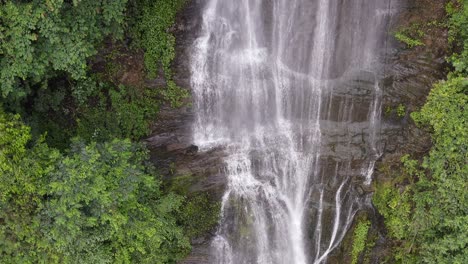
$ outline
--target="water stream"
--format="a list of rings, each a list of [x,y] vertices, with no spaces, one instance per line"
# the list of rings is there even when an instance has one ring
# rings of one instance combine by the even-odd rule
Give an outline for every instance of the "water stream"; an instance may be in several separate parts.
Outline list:
[[[358,189],[371,183],[374,165],[382,150],[379,137],[382,90],[380,82],[383,75],[388,23],[392,13],[392,0],[208,0],[203,11],[202,33],[193,46],[191,80],[196,118],[193,128],[193,141],[203,151],[220,145],[226,150],[225,169],[228,185],[222,201],[222,212],[220,226],[212,243],[213,263],[296,263],[324,263],[343,238],[358,210],[365,206],[368,197]]]

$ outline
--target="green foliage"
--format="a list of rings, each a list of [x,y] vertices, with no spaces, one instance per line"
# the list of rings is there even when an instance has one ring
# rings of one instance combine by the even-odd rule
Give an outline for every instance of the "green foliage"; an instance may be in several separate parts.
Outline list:
[[[401,166],[398,171],[392,171],[400,175],[389,182],[383,182],[376,186],[376,191],[373,198],[373,204],[384,217],[389,237],[394,239],[398,242],[393,247],[393,256],[397,263],[417,263],[417,259],[416,255],[417,247],[415,241],[419,231],[417,227],[420,219],[415,218],[414,209],[414,188],[414,178],[423,176],[424,172],[420,170],[418,161],[411,159],[409,155],[404,155],[401,159]],[[388,173],[391,171],[387,171],[383,173]]]
[[[89,141],[103,141],[115,138],[128,138],[137,140],[146,135],[150,132],[148,120],[154,118],[158,110],[158,101],[155,99],[154,90],[148,89],[141,91],[134,88],[121,85],[117,88],[105,84],[96,98],[96,105],[93,107],[86,106],[82,107],[77,122],[77,134],[81,137]]]
[[[396,118],[394,117],[402,118],[406,116],[406,107],[404,104],[400,103],[401,104],[391,106],[389,105],[385,107],[384,112],[385,117],[389,118],[392,117]]]
[[[392,182],[390,183],[384,183],[377,187],[376,191],[373,198],[373,203],[380,213],[384,216],[386,225],[390,236],[399,239],[405,238],[408,231],[408,227],[411,216],[411,211],[412,207],[410,203],[410,191],[408,187],[401,187],[403,190],[396,189],[397,183]]]
[[[127,140],[114,140],[108,143],[92,143],[87,145],[80,141],[75,140],[68,154],[64,155],[53,149],[48,148],[42,141],[30,143],[30,129],[19,121],[19,117],[0,113],[0,175],[2,183],[0,187],[0,256],[3,263],[173,263],[187,254],[190,247],[181,227],[177,225],[175,216],[183,202],[181,197],[173,194],[165,195],[160,190],[161,183],[144,164],[148,154],[138,145],[133,144]]]
[[[91,98],[100,92],[104,91],[106,87],[103,82],[96,81],[96,78],[87,78],[76,81],[71,87],[71,91],[69,93],[72,95],[76,105],[84,107],[86,106],[91,107],[88,103],[90,98]]]
[[[50,251],[47,243],[40,230],[42,223],[41,211],[45,205],[44,197],[47,191],[47,179],[49,174],[54,171],[55,163],[61,157],[58,152],[49,148],[40,141],[31,148],[27,146],[31,138],[30,129],[21,122],[18,115],[5,114],[0,109],[0,183],[0,238],[0,258],[3,263],[31,263],[41,261],[45,263],[52,263],[57,262],[54,253]]]
[[[449,2],[446,8],[448,14],[449,40],[454,46],[455,54],[448,59],[454,65],[454,72],[449,74],[447,80],[435,84],[423,108],[418,112],[412,113],[411,116],[418,125],[432,133],[433,146],[429,153],[424,157],[422,162],[410,159],[408,155],[402,157],[403,166],[400,171],[400,176],[392,182],[379,186],[373,200],[375,205],[384,216],[390,235],[398,241],[394,257],[402,263],[468,263],[468,194],[467,190],[468,176],[468,81],[467,77],[468,69],[468,2],[454,0]]]
[[[411,160],[407,154],[401,158],[403,165],[400,172],[400,176],[389,183],[384,183],[377,187],[373,200],[376,207],[385,218],[385,222],[391,236],[399,241],[398,246],[395,250],[395,258],[403,263],[468,263],[468,254],[467,250],[468,240],[467,191],[468,173],[468,124],[468,82],[466,78],[452,76],[448,80],[435,85],[421,111],[411,115],[416,122],[432,131],[434,145],[422,164],[416,160]]]
[[[71,139],[75,134],[75,129],[73,121],[69,119],[71,117],[68,115],[60,114],[59,112],[55,112],[41,113],[35,112],[29,117],[25,119],[27,123],[31,126],[31,131],[34,139],[44,137],[46,143],[51,147],[61,150],[67,149],[70,145]]]
[[[161,91],[161,93],[165,99],[167,101],[170,103],[172,107],[180,107],[184,104],[183,100],[189,96],[189,94],[187,90],[180,87],[172,80],[168,80],[170,81],[167,81],[167,85],[166,89]]]
[[[162,197],[159,188],[160,183],[147,173],[142,163],[146,158],[146,153],[128,140],[115,140],[109,143],[86,145],[77,141],[72,147],[71,153],[58,163],[56,172],[51,175],[49,186],[47,208],[44,213],[53,219],[46,227],[49,240],[54,242],[54,246],[67,263],[146,263],[165,263],[172,262],[184,256],[189,248],[188,242],[172,215],[181,205],[182,199],[174,194]]]
[[[211,203],[206,195],[196,195],[186,200],[180,195],[162,190],[161,181],[147,161],[148,153],[141,145],[132,143],[130,139],[137,140],[149,133],[149,122],[156,114],[161,96],[175,106],[180,106],[189,93],[175,84],[170,67],[174,57],[175,38],[168,30],[174,22],[176,12],[184,1],[158,0],[131,1],[140,3],[138,21],[133,28],[146,52],[145,61],[150,76],[154,77],[161,68],[167,83],[166,89],[141,89],[137,87],[116,86],[94,77],[107,75],[113,77],[121,70],[120,65],[107,63],[103,70],[93,64],[95,75],[91,76],[88,61],[101,61],[99,56],[91,60],[106,37],[119,38],[123,36],[124,15],[127,1],[91,1],[33,0],[29,1],[3,1],[0,7],[0,102],[8,111],[21,114],[30,127],[25,125],[19,115],[7,114],[0,108],[0,236],[0,263],[175,263],[186,255],[190,248],[188,236],[198,236],[211,230],[217,222],[219,204]]]
[[[366,220],[362,221],[359,221],[354,231],[353,243],[352,254],[352,259],[351,263],[356,264],[358,260],[359,256],[364,250],[366,246],[366,243],[370,226],[370,221]]]
[[[159,109],[159,101],[155,89],[141,89],[121,85],[117,87],[111,84],[88,78],[73,85],[82,86],[76,91],[93,91],[88,95],[73,96],[74,87],[49,87],[45,89],[40,89],[27,98],[32,111],[24,114],[26,122],[31,126],[34,137],[39,137],[46,132],[46,142],[51,146],[63,150],[69,147],[70,139],[77,136],[89,142],[94,141],[101,142],[111,140],[115,138],[127,138],[138,140],[150,133],[150,121],[154,119]],[[79,102],[78,97],[84,101]]]
[[[416,24],[413,24],[408,27],[401,29],[394,34],[395,38],[401,42],[405,43],[409,49],[417,46],[423,46],[424,44],[420,38],[424,37],[424,32],[419,24],[415,23]]]
[[[392,107],[390,106],[386,106],[384,111],[384,115],[387,117],[391,115],[392,113]]]
[[[418,46],[423,46],[424,44],[421,40],[413,38],[409,36],[402,32],[399,32],[395,33],[396,40],[397,39],[401,42],[405,43],[409,48],[412,48]]]
[[[422,164],[423,168],[430,171],[430,175],[420,177],[414,199],[416,205],[415,218],[421,220],[416,223],[420,233],[421,257],[427,263],[435,261],[439,263],[468,263],[468,209],[467,205],[468,199],[467,187],[468,179],[468,133],[468,81],[464,78],[451,77],[448,81],[436,84],[429,96],[426,104],[419,113],[413,113],[413,118],[420,124],[428,125],[432,130],[434,146]]]
[[[186,235],[193,238],[203,235],[212,230],[218,224],[221,207],[221,204],[218,202],[214,202],[210,199],[208,194],[202,193],[189,198],[183,206],[181,210],[178,218],[181,224],[184,227]]]
[[[465,0],[455,0],[448,3],[446,7],[446,11],[450,17],[449,24],[449,41],[454,44],[456,48],[456,52],[451,56],[449,60],[455,68],[456,72],[466,74],[468,73],[468,2]]]
[[[218,225],[221,208],[221,203],[214,200],[208,193],[199,192],[190,194],[185,201],[177,217],[180,223],[184,228],[185,233],[191,238],[196,238],[205,234],[213,230]],[[170,182],[164,188],[170,191],[182,195],[186,195],[190,193],[190,187],[198,181],[193,175],[184,175],[178,176],[172,175]],[[172,162],[169,167],[171,175],[173,174],[172,167],[176,165]]]
[[[48,145],[60,149],[64,149],[68,147],[70,143],[70,138],[74,136],[74,106],[68,87],[64,86],[62,81],[57,81],[52,85],[32,91],[30,95],[26,98],[24,105],[29,106],[28,108],[24,109],[19,108],[18,112],[22,114],[24,120],[31,128],[33,138],[38,138],[45,134],[45,138]]]
[[[169,28],[174,24],[176,14],[186,1],[184,0],[155,0],[157,1],[142,0],[140,3],[142,12],[134,29],[137,35],[137,42],[145,51],[145,64],[149,78],[153,78],[157,77],[161,68],[167,83],[167,87],[162,93],[165,99],[170,102],[173,107],[178,107],[183,104],[182,100],[188,96],[188,91],[176,85],[172,77],[171,64],[175,57],[175,37],[169,32]]]
[[[123,22],[126,0],[112,1],[93,0],[71,1],[52,0],[46,1],[35,0],[33,1],[6,1],[0,7],[0,84],[2,96],[23,97],[30,92],[30,86],[25,83],[32,85],[42,83],[54,76],[65,73],[75,80],[86,78],[87,64],[86,59],[96,54],[96,47],[106,36],[111,35],[118,37],[123,33],[120,26]]]
[[[161,66],[166,74],[170,76],[171,72],[170,67],[175,56],[175,52],[174,48],[175,44],[175,37],[167,31],[174,24],[176,12],[183,6],[185,0],[157,0],[155,1],[143,0],[139,3],[142,5],[142,14],[136,29],[138,30],[139,34],[140,45],[145,49],[145,64],[150,78],[156,77]]]
[[[400,103],[397,107],[397,109],[396,109],[398,117],[404,117],[406,114],[406,109],[405,105],[401,104]]]

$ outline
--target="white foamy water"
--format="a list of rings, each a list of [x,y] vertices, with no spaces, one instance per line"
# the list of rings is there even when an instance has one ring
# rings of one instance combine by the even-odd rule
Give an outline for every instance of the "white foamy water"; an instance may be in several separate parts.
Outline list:
[[[212,243],[214,263],[296,263],[324,263],[329,255],[339,244],[365,199],[356,193],[353,178],[369,185],[375,161],[380,154],[379,134],[382,91],[378,82],[379,70],[378,55],[383,46],[388,16],[392,13],[385,0],[353,0],[347,1],[309,0],[209,0],[204,8],[202,33],[193,46],[191,80],[196,118],[193,128],[193,141],[202,151],[218,146],[223,146],[227,154],[224,171],[228,184],[223,200],[220,226]],[[364,138],[359,148],[353,142],[355,134]],[[352,169],[353,160],[360,160],[360,168]],[[350,88],[350,83],[357,83],[357,89]]]

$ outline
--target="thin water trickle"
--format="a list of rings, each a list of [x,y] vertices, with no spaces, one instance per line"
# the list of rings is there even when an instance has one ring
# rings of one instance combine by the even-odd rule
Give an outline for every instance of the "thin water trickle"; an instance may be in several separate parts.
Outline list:
[[[296,263],[323,263],[343,238],[355,214],[366,200],[355,191],[356,179],[360,179],[361,183],[370,183],[374,164],[379,152],[379,128],[382,92],[379,86],[380,70],[379,55],[384,45],[388,9],[387,0],[352,0],[348,1],[310,0],[209,0],[203,12],[202,34],[193,45],[191,80],[196,118],[193,127],[193,141],[203,150],[222,145],[227,153],[224,172],[229,182],[222,203],[222,213],[219,228],[212,243],[214,263]],[[359,173],[353,168],[355,161],[360,161]],[[361,142],[355,143],[357,137],[362,138]]]

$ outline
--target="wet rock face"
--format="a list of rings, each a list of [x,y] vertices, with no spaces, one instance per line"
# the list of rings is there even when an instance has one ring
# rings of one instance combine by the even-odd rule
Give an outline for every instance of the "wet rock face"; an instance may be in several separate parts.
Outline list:
[[[164,176],[167,183],[182,182],[190,193],[208,192],[213,202],[219,202],[225,190],[226,180],[223,170],[224,166],[223,160],[224,152],[222,148],[214,149],[207,152],[200,152],[197,146],[193,145],[192,130],[194,115],[191,105],[191,98],[188,98],[185,106],[175,109],[169,106],[162,106],[157,119],[153,125],[152,134],[145,140],[151,154],[151,160],[158,168],[160,173]],[[184,8],[178,15],[176,23],[171,30],[176,37],[176,57],[173,64],[174,78],[177,84],[183,88],[190,89],[190,54],[193,42],[198,36],[201,23],[201,9],[206,1],[202,0],[189,0]],[[206,263],[210,252],[209,245],[213,234],[208,234],[192,241],[193,249],[189,257],[181,262],[187,264]],[[147,86],[157,87],[165,84],[164,79],[147,80]]]
[[[438,1],[426,0],[406,0],[402,4],[400,13],[392,29],[392,33],[405,28],[413,28],[424,31],[424,35],[420,40],[425,44],[408,50],[403,43],[392,40],[397,48],[389,58],[386,77],[382,80],[385,87],[382,108],[382,116],[387,127],[392,127],[396,129],[383,130],[383,136],[387,138],[385,152],[386,154],[403,153],[420,153],[426,151],[431,144],[429,136],[415,126],[409,114],[421,108],[425,102],[426,98],[434,83],[445,78],[448,66],[445,60],[449,47],[447,41],[447,29],[442,26],[428,26],[435,21],[442,22],[446,18],[445,7],[447,1],[443,0]],[[397,114],[399,106],[401,112]]]
[[[153,127],[151,136],[145,140],[151,153],[151,159],[157,166],[168,181],[181,177],[190,178],[189,192],[195,192],[209,191],[213,197],[220,198],[223,194],[226,181],[224,176],[221,172],[223,167],[222,159],[223,155],[223,149],[215,149],[202,153],[198,151],[198,147],[192,144],[192,125],[194,116],[189,97],[185,106],[176,109],[169,106],[162,106]],[[205,1],[193,0],[188,2],[177,18],[176,23],[171,30],[177,38],[176,49],[177,55],[173,64],[174,78],[177,84],[186,89],[190,89],[190,54],[193,42],[197,37],[201,23],[201,9]],[[162,80],[152,80],[147,82],[147,85],[154,86],[162,85]]]
[[[374,174],[374,182],[378,183],[387,181],[387,175],[379,170],[380,166],[385,166],[397,171],[400,165],[400,157],[404,154],[411,154],[417,157],[427,152],[431,145],[430,135],[416,126],[410,117],[410,113],[418,110],[425,103],[426,98],[434,83],[445,78],[448,66],[444,58],[448,55],[447,31],[444,27],[426,26],[432,21],[444,21],[445,17],[444,7],[447,1],[417,0],[408,0],[403,2],[398,11],[400,15],[396,17],[390,30],[392,32],[415,25],[426,33],[421,39],[424,45],[409,49],[402,43],[391,37],[392,46],[397,47],[390,52],[382,84],[384,88],[382,107],[382,122],[381,138],[384,142],[383,155],[377,164]],[[382,263],[386,261],[391,254],[391,241],[386,238],[386,231],[383,218],[374,208],[369,208],[365,213],[372,223],[370,233],[375,235],[375,247],[368,252],[365,261],[362,254],[359,263]],[[335,250],[334,255],[330,258],[328,263],[347,263],[352,247],[352,236],[355,226],[351,226],[341,246]],[[372,192],[372,188],[364,191]]]
[[[424,152],[430,144],[430,138],[422,131],[416,128],[410,118],[409,113],[419,108],[423,103],[433,83],[444,76],[446,48],[443,44],[445,30],[438,32],[440,39],[425,39],[426,46],[413,49],[405,49],[403,44],[399,43],[390,35],[388,39],[389,45],[398,49],[389,49],[385,55],[386,67],[380,82],[383,88],[382,109],[382,119],[379,144],[383,145],[383,161],[390,155],[411,151]],[[190,105],[177,109],[162,107],[158,119],[155,123],[152,135],[146,140],[151,152],[152,160],[169,180],[184,177],[191,177],[189,190],[193,192],[205,191],[211,193],[215,199],[221,199],[226,185],[223,160],[226,152],[221,148],[202,153],[192,142],[192,126],[195,115]],[[366,146],[366,132],[364,128],[364,122],[368,117],[368,112],[371,96],[366,90],[360,90],[366,79],[366,73],[360,73],[359,82],[343,84],[343,93],[338,86],[333,95],[326,99],[326,105],[337,109],[353,105],[352,121],[344,127],[336,126],[345,117],[331,115],[321,122],[325,135],[323,149],[323,173],[340,167],[341,177],[351,176],[360,177],[363,162],[367,153]],[[176,25],[172,29],[177,39],[176,58],[173,64],[176,83],[190,90],[190,57],[192,45],[200,33],[202,9],[207,0],[190,0],[178,16]],[[425,0],[409,0],[392,8],[401,15],[395,17],[390,24],[390,32],[394,32],[398,27],[407,25],[408,21],[417,21],[424,16],[436,19],[440,18],[443,1]],[[182,263],[207,263],[210,254],[209,247],[210,238],[208,237],[199,241],[193,241],[194,247],[192,254]],[[349,246],[345,245],[336,249],[330,258],[329,263],[342,263],[350,253]],[[377,233],[384,233],[381,217],[370,209],[368,214]],[[366,197],[373,190],[369,187],[356,185],[352,191]],[[383,258],[376,253],[370,258],[372,263],[378,263]],[[401,104],[405,106],[403,115],[397,114],[395,109]],[[316,210],[311,202],[310,219],[315,218]],[[376,243],[384,250],[385,240],[381,239]],[[155,85],[161,84],[162,80],[147,83]],[[333,196],[333,190],[327,190],[326,195]],[[335,204],[329,204],[331,211]],[[425,11],[430,6],[430,14]],[[331,111],[335,113],[349,111]]]
[[[197,146],[192,144],[192,125],[194,117],[193,110],[190,103],[191,98],[188,98],[185,106],[178,108],[173,108],[169,106],[162,106],[153,127],[151,136],[145,140],[151,152],[152,161],[160,168],[160,172],[170,180],[181,176],[192,178],[189,190],[193,192],[208,191],[219,199],[224,191],[225,179],[221,171],[223,166],[222,161],[223,153],[222,149],[214,149],[208,152],[200,153]],[[176,57],[173,64],[174,78],[177,84],[186,89],[190,89],[190,64],[189,59],[192,45],[197,36],[201,23],[201,11],[204,1],[198,0],[189,1],[184,8],[178,15],[176,23],[171,30],[176,37]],[[146,83],[151,86],[159,86],[163,81],[158,80],[153,80]]]

